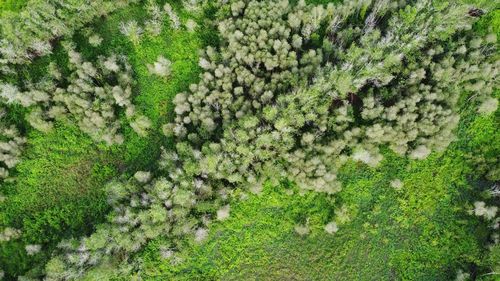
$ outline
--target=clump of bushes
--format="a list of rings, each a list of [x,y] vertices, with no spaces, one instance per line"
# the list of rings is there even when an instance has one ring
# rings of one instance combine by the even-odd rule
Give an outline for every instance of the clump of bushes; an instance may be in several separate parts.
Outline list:
[[[4,119],[6,111],[0,108],[0,182],[9,178],[9,170],[13,168],[20,162],[21,158],[22,151],[26,142],[26,138],[22,137],[18,129],[13,125],[8,125]],[[2,202],[0,194],[0,204]]]
[[[19,13],[4,13],[0,19],[0,73],[12,71],[9,67],[9,64],[25,64],[37,57],[46,55],[52,53],[52,41],[58,38],[71,35],[76,30],[83,27],[87,23],[127,5],[139,2],[136,0],[121,0],[117,1],[99,0],[86,3],[75,1],[70,3],[58,0],[31,0],[23,11]]]
[[[168,2],[164,4],[162,9],[155,0],[148,0],[146,6],[149,18],[141,24],[135,20],[131,20],[127,22],[120,22],[120,32],[127,37],[134,45],[138,45],[141,41],[144,34],[154,37],[159,36],[163,29],[165,19],[167,19],[170,27],[175,30],[179,30],[182,24],[179,17],[172,7]],[[192,3],[186,1],[182,3],[189,9],[196,9],[197,5],[196,1],[191,1]],[[188,30],[193,30],[196,24],[193,20],[188,20],[185,25]]]
[[[151,126],[150,122],[145,116],[138,114],[131,101],[134,82],[131,67],[124,56],[99,57],[96,64],[83,60],[81,54],[77,52],[71,44],[67,44],[66,48],[68,53],[71,76],[65,78],[55,64],[50,64],[48,76],[39,83],[28,83],[23,90],[12,84],[0,84],[0,99],[8,104],[15,104],[32,109],[27,117],[28,122],[35,128],[43,132],[49,132],[53,127],[53,121],[68,118],[75,120],[81,129],[95,140],[104,142],[109,145],[123,143],[123,137],[120,131],[121,125],[119,119],[119,108],[123,108],[126,117],[131,123],[133,129],[142,136],[146,135],[147,131]]]

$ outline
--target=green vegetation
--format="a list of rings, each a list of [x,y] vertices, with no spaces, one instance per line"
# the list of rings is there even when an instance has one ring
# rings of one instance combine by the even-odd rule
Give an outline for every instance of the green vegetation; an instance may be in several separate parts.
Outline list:
[[[10,225],[24,230],[23,240],[0,244],[0,267],[9,274],[22,275],[36,264],[43,265],[56,245],[64,238],[91,234],[95,225],[103,221],[109,209],[104,188],[107,182],[125,172],[153,167],[160,153],[160,146],[172,146],[169,142],[164,140],[157,129],[147,138],[141,138],[130,129],[125,131],[125,143],[121,146],[106,147],[95,143],[70,122],[64,121],[56,124],[54,131],[44,134],[28,128],[28,143],[23,155],[23,160],[16,170],[15,176],[17,180],[13,183],[2,185],[2,193],[7,199],[0,207],[0,225]],[[152,120],[156,129],[170,118],[172,111],[171,101],[174,95],[184,89],[198,77],[198,49],[202,47],[198,33],[189,33],[185,31],[174,31],[166,26],[160,38],[148,38],[138,46],[133,46],[119,31],[119,23],[124,20],[142,18],[146,17],[146,11],[139,6],[132,6],[94,23],[93,27],[96,33],[102,34],[104,40],[99,50],[89,45],[83,34],[76,34],[74,39],[83,56],[89,60],[97,58],[97,54],[108,55],[115,53],[126,54],[134,70],[137,83],[133,91],[139,93],[133,103]],[[148,73],[145,62],[153,62],[159,54],[167,56],[173,63],[171,76],[167,79],[156,78]],[[27,256],[23,247],[28,244],[43,244],[46,249],[46,255],[33,257]],[[67,58],[62,48],[58,48],[50,58],[65,65]],[[183,21],[187,18],[188,14],[181,14]]]
[[[482,250],[488,239],[486,226],[466,213],[473,208],[471,202],[478,197],[482,188],[470,181],[475,171],[475,165],[465,165],[464,153],[476,153],[487,144],[489,148],[499,150],[498,133],[488,132],[487,128],[498,127],[499,119],[493,115],[486,117],[478,117],[462,128],[459,140],[443,154],[435,154],[425,161],[409,161],[388,152],[384,153],[386,159],[378,169],[371,169],[352,162],[342,169],[340,176],[344,189],[333,198],[324,195],[309,192],[301,196],[296,195],[300,190],[288,184],[277,187],[266,185],[263,194],[253,195],[231,207],[232,216],[229,220],[212,225],[209,239],[201,245],[192,241],[180,245],[180,258],[185,261],[178,266],[173,266],[170,261],[162,258],[160,249],[170,242],[161,239],[151,242],[140,255],[142,277],[146,280],[291,280],[454,280],[458,268],[468,271],[473,265],[488,259]],[[331,237],[321,229],[331,218],[333,210],[344,204],[348,206],[350,221],[339,226],[339,231]],[[293,231],[294,225],[305,220],[309,222],[312,233],[304,238],[299,236]],[[397,178],[404,183],[400,191],[390,186],[390,182]],[[482,135],[484,139],[469,140],[469,135]],[[479,280],[496,280],[484,276]],[[499,260],[495,259],[488,264],[498,264]]]
[[[0,3],[0,14],[6,11],[18,11],[26,5],[27,0],[1,0]]]
[[[13,273],[16,269],[20,272],[31,269],[35,261],[26,255],[23,249],[25,244],[43,244],[52,247],[63,237],[92,232],[92,225],[102,220],[108,209],[102,187],[105,182],[117,175],[117,163],[113,163],[113,158],[109,151],[104,150],[98,150],[91,140],[74,127],[62,125],[49,134],[34,132],[27,137],[31,140],[25,152],[23,162],[18,166],[17,183],[5,186],[4,193],[7,198],[2,207],[2,224],[16,227],[24,230],[23,241],[1,244],[3,269]]]
[[[14,27],[0,27],[0,61],[0,143],[11,139],[1,130],[13,125],[27,141],[21,146],[19,162],[11,168],[0,160],[0,280],[15,280],[223,280],[497,280],[500,269],[496,208],[500,200],[492,189],[499,181],[500,127],[497,38],[500,34],[500,12],[491,1],[462,0],[468,5],[442,5],[435,1],[405,1],[425,5],[409,8],[379,1],[357,1],[310,0],[306,3],[326,5],[324,10],[304,5],[302,1],[219,1],[119,0],[115,8],[112,1],[102,0],[104,9],[89,9],[78,19],[74,8],[85,1],[73,1],[65,10],[56,0],[0,1],[0,18]],[[74,84],[69,74],[87,70],[81,65],[68,69],[70,48],[97,67],[100,56],[125,55],[132,72],[131,104],[151,125],[137,124],[124,107],[111,104],[123,143],[105,144],[77,123],[81,112],[69,111],[60,119],[47,113],[57,103],[42,82],[47,77],[63,90]],[[51,33],[58,20],[33,28],[30,24],[16,25],[20,13],[51,4],[61,10],[60,19],[68,24],[67,30]],[[371,12],[382,35],[389,31],[401,35],[393,45],[378,45],[381,34],[366,32]],[[273,35],[282,45],[258,42],[271,24],[292,30],[276,29]],[[5,84],[12,84],[21,89],[18,104],[7,101]],[[409,108],[394,121],[386,110],[398,102]],[[424,106],[411,107],[410,96],[423,100],[440,92]],[[63,74],[61,81],[46,75],[53,63]],[[91,108],[100,115],[108,109],[103,98]],[[485,10],[480,20],[470,15],[473,4]],[[4,42],[16,43],[16,54],[9,58]],[[390,62],[399,50],[407,55],[408,61]],[[440,26],[426,33],[421,32],[429,19]],[[50,99],[38,101],[34,89],[48,92]],[[101,83],[101,73],[92,83],[117,85],[115,77]],[[133,20],[143,32],[122,29]],[[376,132],[377,124],[386,125],[385,138]],[[448,77],[439,70],[463,69]],[[340,19],[337,32],[331,31],[336,14]],[[44,133],[37,125],[51,124],[54,128]],[[351,63],[352,69],[336,69],[343,62]],[[339,150],[326,155],[324,148],[330,146]],[[300,18],[297,29],[288,17]],[[24,106],[26,95],[37,101]],[[24,39],[12,39],[17,28]],[[410,122],[405,118],[413,113],[420,117]],[[391,17],[401,24],[396,28],[390,24]],[[478,211],[477,202],[485,202],[483,210]],[[40,40],[37,51],[29,45]],[[426,44],[414,43],[419,35]],[[422,68],[428,76],[417,78]],[[328,2],[345,8],[326,7]],[[10,172],[4,180],[1,168]],[[462,43],[468,50],[460,54]],[[494,209],[493,219],[486,217]],[[398,49],[403,41],[409,44]]]

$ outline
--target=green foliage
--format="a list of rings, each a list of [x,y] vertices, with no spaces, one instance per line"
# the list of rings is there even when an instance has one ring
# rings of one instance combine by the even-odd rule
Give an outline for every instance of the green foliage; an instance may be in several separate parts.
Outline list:
[[[500,133],[498,129],[500,125],[500,111],[497,111],[488,115],[483,115],[475,119],[469,128],[464,132],[467,136],[467,140],[466,145],[468,149],[466,156],[469,160],[473,162],[477,170],[481,174],[485,174],[488,179],[492,181],[498,181],[500,178],[500,163],[498,157],[500,154]]]
[[[61,238],[92,231],[92,226],[101,220],[108,211],[105,195],[102,187],[105,182],[117,175],[119,163],[114,161],[110,150],[103,147],[97,148],[91,140],[73,126],[58,124],[53,132],[46,134],[32,132],[28,137],[28,146],[25,152],[22,163],[17,167],[16,181],[2,186],[2,190],[6,196],[6,200],[2,203],[0,225],[5,226],[10,225],[23,230],[21,240],[0,245],[2,254],[0,256],[2,267],[8,274],[21,273],[32,268],[39,262],[50,255],[50,251]],[[25,244],[44,244],[44,254],[28,257],[23,249]]]
[[[455,276],[455,268],[477,261],[481,256],[481,246],[475,236],[476,221],[467,218],[463,206],[469,199],[460,196],[464,189],[469,189],[466,179],[468,168],[462,165],[462,159],[450,153],[440,157],[436,156],[422,162],[410,161],[386,152],[383,164],[375,170],[351,162],[340,171],[340,178],[344,187],[334,198],[328,195],[308,192],[301,196],[297,187],[267,185],[259,196],[251,195],[231,207],[231,218],[226,221],[212,224],[208,241],[201,245],[190,239],[178,246],[178,257],[183,261],[176,265],[161,256],[162,247],[168,247],[170,239],[158,239],[148,244],[138,259],[142,261],[139,268],[144,280],[195,280],[204,278],[214,280],[324,280],[383,280],[392,278],[396,280],[452,280]],[[343,205],[349,209],[350,221],[340,225],[337,233],[330,235],[323,231],[324,224],[335,218],[335,210]],[[312,233],[303,238],[293,232],[293,227],[298,223],[303,223],[307,220]],[[388,184],[395,178],[401,179],[405,185],[398,192]]]
[[[40,92],[42,79],[47,69],[57,67],[62,75],[60,98],[75,88],[114,85],[123,77],[105,76],[106,59],[121,53],[131,65],[124,64],[131,87],[125,99],[119,94],[117,102],[127,106],[127,112],[109,111],[109,100],[93,89],[81,101],[93,101],[93,110],[113,119],[102,129],[118,132],[112,122],[131,123],[123,129],[124,145],[106,147],[95,143],[73,125],[80,109],[77,105],[74,116],[55,122],[55,128],[46,135],[33,131],[23,119],[42,130],[51,128],[42,109],[22,109],[9,104],[5,123],[28,136],[22,163],[8,172],[18,180],[1,183],[4,203],[0,210],[0,272],[9,278],[46,276],[46,280],[208,280],[332,280],[452,280],[459,268],[489,281],[497,265],[497,247],[485,254],[484,248],[495,239],[483,218],[471,216],[474,200],[494,206],[498,201],[479,179],[498,179],[498,92],[490,95],[499,85],[496,40],[498,14],[486,0],[477,5],[489,12],[475,25],[479,32],[469,31],[481,10],[472,10],[471,6],[441,1],[349,1],[333,6],[307,6],[342,1],[206,1],[201,11],[197,0],[173,1],[146,1],[120,9],[106,18],[96,18],[134,1],[122,1],[95,9],[103,0],[86,7],[79,18],[72,15],[79,0],[58,9],[58,16],[50,17],[52,1],[31,1],[24,14],[6,13],[0,35],[20,47],[13,57],[8,48],[2,48],[2,83],[27,87],[21,96],[0,85],[1,97],[31,106],[52,101],[52,91]],[[22,138],[4,132],[0,138],[5,160],[20,159],[23,144],[2,145],[2,141]],[[49,24],[39,24],[34,20],[15,27],[12,22],[47,11]],[[69,59],[62,45],[52,41],[54,33],[77,43]],[[452,140],[457,126],[458,141],[442,154]],[[47,54],[28,65],[11,66]],[[172,137],[166,138],[160,133],[162,124],[171,123],[163,128]],[[198,49],[206,46],[202,59],[198,62]],[[401,157],[424,158],[421,163]],[[12,40],[16,27],[21,39]],[[31,40],[36,40],[36,50],[30,49]],[[59,23],[65,22],[68,28],[61,31]],[[89,135],[93,128],[82,126]]]
[[[25,6],[28,0],[1,0],[0,3],[0,14],[7,11],[18,11]]]
[[[414,159],[424,159],[434,150],[443,151],[451,141],[452,132],[458,122],[458,94],[455,90],[463,88],[484,100],[492,91],[497,66],[488,60],[494,49],[492,38],[485,39],[485,54],[478,53],[482,39],[466,37],[462,40],[455,40],[462,35],[467,36],[473,20],[462,5],[436,5],[426,0],[414,6],[384,5],[380,2],[363,4],[349,3],[339,7],[307,6],[303,1],[292,7],[287,1],[230,1],[221,11],[226,18],[219,23],[222,42],[220,49],[208,47],[199,64],[205,71],[200,82],[190,86],[191,94],[180,93],[175,98],[175,122],[164,127],[165,134],[176,136],[176,149],[163,150],[159,165],[165,176],[143,185],[129,181],[110,184],[110,204],[114,207],[107,224],[99,226],[98,231],[78,243],[68,242],[58,246],[68,259],[54,258],[64,263],[64,273],[48,271],[49,279],[74,279],[85,270],[107,262],[105,257],[110,253],[136,253],[149,240],[164,236],[170,239],[174,248],[187,237],[194,235],[196,241],[202,240],[207,227],[214,218],[221,221],[229,217],[230,207],[229,200],[236,195],[235,186],[258,193],[264,180],[291,179],[301,187],[332,194],[341,190],[336,171],[351,157],[375,167],[383,158],[378,149],[385,144],[401,155],[408,153]],[[324,61],[321,49],[313,49],[321,37],[315,33],[326,23],[330,27],[325,31],[329,41],[338,48],[329,60],[344,66],[326,66],[311,84],[312,78]],[[336,217],[322,223],[336,227],[349,222],[355,209],[343,206],[334,211]],[[304,217],[296,221],[295,230],[303,234],[310,232],[310,218]],[[171,248],[161,250],[163,257],[178,265],[183,260]],[[99,231],[107,232],[108,242],[95,247],[88,247],[87,242],[99,239]],[[116,259],[120,266],[115,270],[136,272],[124,256]],[[178,26],[170,6],[166,6],[174,28]],[[411,278],[416,272],[399,272],[403,279]],[[403,227],[412,224],[397,217]],[[359,10],[363,10],[363,18],[356,17]],[[433,205],[428,203],[421,206],[432,209]],[[133,40],[134,46],[140,45],[140,40]],[[444,198],[430,197],[435,201]],[[440,270],[432,267],[424,270]],[[438,255],[439,262],[445,258]]]
[[[33,58],[50,54],[52,50],[51,41],[59,37],[71,35],[76,30],[100,16],[104,16],[117,9],[126,6],[137,1],[129,1],[125,0],[117,1],[94,1],[89,4],[82,5],[82,2],[78,1],[64,5],[60,5],[57,1],[48,1],[32,0],[27,3],[23,12],[19,13],[3,13],[0,22],[0,34],[2,38],[0,42],[1,65],[0,72],[9,73],[8,64],[20,64],[27,63]]]
[[[489,271],[482,275],[477,279],[482,280],[496,280],[498,273],[500,270],[500,244],[490,246],[492,247],[486,256],[484,260],[484,264],[481,265],[485,266],[488,269],[488,270]]]

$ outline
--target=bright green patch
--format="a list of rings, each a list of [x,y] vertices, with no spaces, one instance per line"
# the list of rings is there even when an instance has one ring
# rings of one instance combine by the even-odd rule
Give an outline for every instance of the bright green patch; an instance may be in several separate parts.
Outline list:
[[[94,224],[102,220],[108,209],[103,187],[108,180],[118,175],[116,157],[110,157],[111,149],[96,146],[92,140],[73,126],[63,125],[58,125],[55,130],[48,134],[44,134],[34,131],[28,136],[28,147],[25,152],[23,161],[17,167],[18,174],[16,184],[6,185],[3,189],[7,199],[1,207],[0,219],[0,225],[7,225],[23,230],[22,240],[11,243],[0,244],[1,253],[0,258],[5,270],[13,272],[22,272],[33,267],[35,261],[42,258],[28,258],[24,250],[24,244],[42,244],[50,249],[63,237],[69,237],[91,232]]]
[[[29,1],[27,0],[0,0],[0,16],[3,12],[8,11],[18,11],[22,9],[26,4]]]

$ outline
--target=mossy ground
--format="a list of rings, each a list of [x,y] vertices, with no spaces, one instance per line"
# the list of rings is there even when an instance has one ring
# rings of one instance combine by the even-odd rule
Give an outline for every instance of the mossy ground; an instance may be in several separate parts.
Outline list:
[[[433,155],[425,161],[410,161],[386,152],[383,165],[375,170],[351,162],[342,171],[343,190],[332,197],[320,194],[307,193],[301,196],[293,185],[287,184],[278,187],[267,185],[263,193],[232,204],[230,219],[211,225],[209,240],[201,245],[187,239],[179,249],[183,262],[175,266],[159,256],[159,248],[169,242],[159,239],[151,242],[136,258],[141,268],[139,275],[147,280],[452,280],[458,268],[468,270],[484,259],[484,246],[487,232],[484,223],[466,212],[474,198],[480,196],[482,187],[474,179],[474,167],[465,161],[465,153],[480,153],[498,154],[500,150],[499,113],[488,116],[478,116],[469,108],[464,108],[458,139],[446,152]],[[29,257],[23,249],[26,244],[42,243],[45,250],[50,250],[63,238],[84,235],[92,231],[94,225],[104,220],[108,210],[104,192],[105,182],[119,175],[129,176],[136,170],[153,170],[161,146],[173,145],[160,132],[160,126],[172,116],[172,98],[198,79],[198,50],[215,38],[204,29],[191,34],[185,30],[175,31],[167,27],[160,37],[146,38],[137,46],[132,45],[118,30],[119,22],[131,19],[139,20],[146,16],[144,6],[133,6],[94,23],[92,27],[105,39],[101,48],[94,48],[87,44],[83,34],[74,35],[80,52],[89,60],[101,54],[121,53],[127,55],[137,77],[135,105],[155,123],[149,138],[140,138],[130,129],[126,129],[126,142],[123,146],[107,147],[96,144],[69,122],[57,124],[56,129],[47,135],[28,129],[28,145],[17,171],[17,182],[1,187],[8,199],[0,208],[0,225],[10,225],[24,230],[22,240],[0,244],[0,264],[9,276],[22,274],[47,261],[48,253]],[[167,80],[148,75],[146,64],[154,62],[162,54],[173,62],[173,74]],[[334,218],[333,213],[341,206],[347,206],[350,220],[340,225],[339,233],[328,236],[321,227]],[[21,9],[23,1],[0,0],[0,11]],[[310,235],[302,237],[294,233],[293,226],[307,221],[312,231]],[[478,28],[485,31],[493,26],[498,29],[499,15],[497,11]],[[49,59],[64,64],[66,57],[60,48]],[[399,192],[388,183],[396,177],[405,183]],[[176,1],[174,5],[184,21],[187,17]],[[286,190],[293,190],[295,194],[290,196]],[[86,280],[97,280],[94,274]]]

